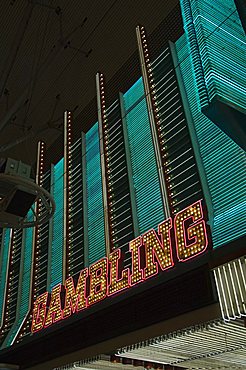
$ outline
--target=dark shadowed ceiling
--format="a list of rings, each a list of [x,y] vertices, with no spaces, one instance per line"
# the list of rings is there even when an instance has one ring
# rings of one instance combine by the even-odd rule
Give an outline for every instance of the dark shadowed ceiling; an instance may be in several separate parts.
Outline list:
[[[177,4],[179,0],[102,0],[98,1],[92,0],[3,0],[0,3],[0,119],[0,157],[11,157],[27,163],[35,162],[36,155],[36,144],[39,139],[44,139],[48,146],[61,134],[64,109],[74,110],[75,118],[95,95],[95,75],[99,70],[103,72],[108,80],[112,77],[136,49],[135,26],[142,23],[150,34],[156,27]]]

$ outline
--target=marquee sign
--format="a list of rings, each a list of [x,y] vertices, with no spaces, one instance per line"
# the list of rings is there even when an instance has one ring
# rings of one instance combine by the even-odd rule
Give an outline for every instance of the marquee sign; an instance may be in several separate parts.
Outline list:
[[[208,243],[206,224],[203,216],[202,201],[200,200],[176,214],[174,219],[170,218],[164,221],[158,225],[158,236],[153,228],[130,242],[129,243],[129,251],[131,254],[131,268],[121,269],[123,257],[120,248],[111,252],[108,257],[103,258],[81,271],[76,284],[73,277],[68,277],[63,285],[59,284],[52,289],[51,293],[46,292],[38,297],[34,304],[31,329],[33,333],[41,330],[80,311],[84,310],[96,303],[104,299],[138,284],[143,281],[151,278],[160,272],[171,268],[174,264],[173,254],[175,253],[177,258],[174,259],[180,262],[184,262],[202,253],[207,249]]]

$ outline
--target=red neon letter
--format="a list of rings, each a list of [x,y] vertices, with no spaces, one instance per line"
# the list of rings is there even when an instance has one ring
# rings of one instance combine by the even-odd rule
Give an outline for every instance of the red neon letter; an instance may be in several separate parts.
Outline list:
[[[145,250],[146,266],[144,270],[144,277],[145,279],[149,278],[158,273],[158,265],[163,270],[164,270],[173,266],[171,245],[170,230],[172,226],[172,222],[171,218],[170,218],[159,225],[158,229],[158,233],[161,237],[161,242],[156,234],[156,233],[153,229],[149,231],[142,236],[143,242],[145,246]]]
[[[88,305],[91,305],[103,299],[107,296],[107,279],[108,265],[108,261],[106,257],[98,261],[89,267],[90,283],[90,294],[88,297]]]
[[[86,290],[86,279],[88,275],[88,269],[86,268],[80,272],[76,288],[76,290],[74,286],[74,282],[72,277],[67,278],[65,282],[65,287],[66,291],[65,302],[63,313],[63,318],[66,318],[76,311],[78,312],[79,311],[85,308],[86,308],[86,300],[85,296]]]
[[[132,254],[132,273],[130,277],[130,284],[133,285],[137,284],[138,283],[143,280],[143,271],[140,266],[140,248],[142,244],[142,239],[140,235],[139,237],[129,242],[129,248]]]
[[[45,321],[46,307],[48,295],[48,292],[45,292],[37,298],[34,304],[34,307],[32,315],[32,322],[31,329],[32,333],[34,333],[42,329],[44,325]]]
[[[206,250],[208,243],[206,230],[206,226],[205,222],[203,218],[202,206],[201,201],[197,201],[197,202],[178,213],[175,217],[175,232],[177,255],[179,260],[183,262],[198,255]],[[184,223],[188,221],[192,223],[187,227]]]
[[[111,295],[116,293],[122,290],[130,287],[129,282],[129,268],[123,270],[121,274],[121,278],[119,280],[119,262],[121,258],[121,251],[122,250],[118,249],[109,254],[109,262],[111,266],[110,269],[110,280],[108,288],[108,295]]]
[[[59,284],[52,289],[50,303],[48,312],[46,318],[45,323],[45,327],[46,327],[62,319],[61,301],[60,296],[61,288],[61,284]]]

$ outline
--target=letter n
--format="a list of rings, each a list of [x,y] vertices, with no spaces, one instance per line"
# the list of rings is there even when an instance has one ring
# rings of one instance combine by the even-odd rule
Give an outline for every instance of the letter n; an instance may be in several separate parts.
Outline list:
[[[153,229],[147,232],[142,236],[143,244],[145,247],[145,254],[146,266],[144,270],[144,280],[151,277],[158,273],[159,266],[163,271],[173,266],[172,251],[170,232],[172,225],[172,219],[170,218],[158,225],[158,233],[160,236],[160,240],[156,233]]]

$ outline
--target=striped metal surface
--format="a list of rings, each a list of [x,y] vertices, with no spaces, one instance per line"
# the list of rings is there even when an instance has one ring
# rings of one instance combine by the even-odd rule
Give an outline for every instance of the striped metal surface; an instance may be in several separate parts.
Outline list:
[[[201,111],[198,99],[198,87],[194,78],[192,62],[185,35],[176,42],[176,48],[178,57],[178,61],[184,83],[185,91],[187,95],[190,110],[198,143],[205,175],[211,197],[213,214],[213,217],[210,222],[214,247],[219,247],[246,234],[246,219],[245,215],[246,209],[246,170],[246,156],[244,151],[212,122]],[[189,121],[189,125],[193,124]]]
[[[63,178],[64,184],[64,195],[63,226],[63,282],[69,276],[71,275],[70,263],[71,261],[70,257],[73,255],[74,250],[72,250],[72,229],[71,225],[72,221],[71,206],[71,199],[72,201],[71,192],[71,177],[72,157],[72,153],[71,149],[72,143],[72,125],[73,119],[72,112],[67,109],[64,113],[64,125],[63,129],[64,137],[64,174]]]
[[[1,266],[0,275],[0,326],[2,326],[3,314],[4,313],[5,299],[7,284],[7,277],[9,265],[10,251],[10,247],[11,231],[10,229],[6,229],[2,231],[1,250],[0,261],[2,268]]]
[[[107,108],[106,113],[108,123],[107,130],[108,162],[110,173],[109,178],[111,194],[110,203],[111,212],[112,234],[114,249],[119,248],[123,249],[125,253],[128,248],[128,242],[134,238],[133,222],[131,206],[128,172],[125,149],[121,116],[120,103],[117,99],[111,106]]]
[[[21,329],[27,318],[29,312],[32,295],[31,287],[32,281],[32,272],[30,266],[32,266],[33,258],[34,257],[33,250],[33,244],[34,232],[33,228],[28,228],[23,231],[23,246],[21,258],[20,273],[20,280],[18,288],[18,292],[19,296],[16,314],[15,322],[8,334],[2,346],[4,348],[9,346],[13,344],[17,337]],[[30,210],[27,217],[28,221],[33,219],[33,214]],[[24,335],[27,333],[26,331],[22,334]]]
[[[239,370],[246,368],[246,346],[245,341],[246,333],[246,329],[242,320],[226,323],[218,319],[218,320],[186,328],[169,334],[154,338],[121,349],[117,352],[120,357],[133,358],[141,360],[157,362],[169,365],[179,366],[186,369],[235,369]]]
[[[107,100],[104,95],[107,94],[103,73],[97,74],[97,87],[98,115],[100,139],[101,161],[102,170],[104,207],[105,227],[106,250],[107,254],[120,247],[125,257],[124,261],[126,265],[129,265],[129,261],[131,257],[128,251],[128,242],[134,238],[134,223],[132,213],[132,209],[131,200],[133,195],[130,194],[129,171],[127,164],[126,155],[125,141],[121,111],[120,98],[107,107]]]
[[[190,135],[189,129],[182,104],[178,82],[176,77],[171,54],[170,47],[167,46],[157,59],[151,63],[151,67],[153,75],[153,88],[156,101],[156,105],[158,112],[159,123],[158,128],[159,142],[162,152],[168,186],[170,200],[174,215],[178,211],[184,208],[203,197],[203,193],[201,185],[195,157]]]
[[[229,262],[214,269],[213,272],[215,278],[222,316],[226,320],[233,320],[237,318],[246,317],[246,258],[245,256],[238,259]]]
[[[51,258],[50,273],[50,289],[56,285],[62,282],[63,276],[63,241],[64,235],[63,231],[64,223],[64,179],[64,157],[53,167],[53,173],[51,187],[52,194],[54,198],[56,205],[56,210],[54,214],[52,228],[52,237],[50,257]]]
[[[154,369],[148,363],[148,365],[143,362],[137,362],[133,360],[129,360],[124,362],[125,359],[116,358],[116,356],[112,357],[108,355],[100,355],[84,360],[73,362],[75,363],[65,365],[61,367],[53,369],[54,370],[83,370],[89,369],[94,370],[105,370],[109,369],[114,370],[132,370],[137,368],[139,370]],[[155,369],[164,370],[162,365],[161,367],[155,367]],[[176,370],[176,368],[172,368],[174,369],[169,370]]]
[[[69,225],[71,228],[70,246],[68,266],[69,272],[69,276],[74,275],[84,268],[84,231],[83,208],[84,208],[83,201],[83,179],[82,170],[83,172],[82,163],[82,145],[81,138],[74,142],[71,146],[71,157],[70,182],[71,187],[70,192],[71,199],[70,212],[71,219]]]
[[[105,247],[105,240],[103,204],[102,185],[100,162],[99,134],[98,131],[98,123],[96,123],[87,133],[85,137],[86,147],[86,172],[87,200],[88,236],[88,254],[89,264],[91,264],[104,256],[106,252]]]
[[[136,198],[137,213],[139,225],[139,232],[142,233],[151,228],[156,226],[165,219],[159,179],[149,120],[142,78],[140,78],[124,95],[125,121],[128,135],[130,154],[132,165],[133,181],[135,190]]]
[[[13,231],[10,261],[10,274],[8,278],[9,282],[6,299],[6,313],[4,329],[5,333],[3,347],[7,346],[15,340],[18,342],[20,338],[22,338],[29,334],[30,326],[30,311],[36,298],[39,293],[39,272],[40,242],[40,234],[38,225],[33,228],[29,228],[23,232],[21,229]],[[43,183],[44,153],[45,145],[41,140],[38,144],[36,174],[36,182],[40,187]],[[35,212],[39,215],[44,205],[40,198],[35,204]],[[27,214],[30,221],[33,217],[33,210],[31,209]],[[14,287],[12,281],[14,276],[15,282]]]
[[[199,106],[203,113],[210,119],[230,137],[242,148],[246,151],[246,133],[245,124],[246,102],[246,52],[245,54],[246,42],[245,33],[243,28],[233,0],[218,0],[213,6],[209,0],[182,0],[181,5],[185,31],[188,45],[193,65],[193,75],[195,79],[197,87]]]
[[[16,312],[17,308],[18,296],[18,289],[20,273],[20,264],[21,258],[22,242],[23,230],[21,229],[16,230],[12,230],[11,235],[10,244],[11,242],[9,265],[6,284],[6,290],[5,303],[4,307],[2,311],[2,318],[3,324],[0,334],[1,342],[3,342],[15,321]]]
[[[48,257],[50,238],[50,226],[51,220],[50,220],[45,223],[44,224],[39,226],[39,258],[37,267],[38,271],[38,281],[35,287],[37,295],[44,293],[47,289],[47,282],[48,266],[48,262],[47,264]],[[42,187],[49,192],[50,192],[51,177],[51,172],[49,169],[44,175],[42,181]]]
[[[236,10],[235,4],[233,0],[219,0],[211,6],[211,0],[182,0],[181,5],[185,30],[188,37],[188,42],[194,66],[194,74],[198,85],[202,83],[198,89],[200,99],[200,103],[202,108],[208,104],[217,96],[219,96],[230,105],[239,110],[246,110],[246,70],[245,66],[246,60],[245,48],[246,44],[245,35]],[[202,98],[202,95],[207,96],[207,100]]]

